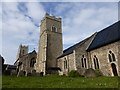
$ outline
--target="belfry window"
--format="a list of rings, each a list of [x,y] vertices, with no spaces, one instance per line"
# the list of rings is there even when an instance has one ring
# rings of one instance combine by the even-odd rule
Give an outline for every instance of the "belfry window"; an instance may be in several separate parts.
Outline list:
[[[57,32],[57,29],[53,24],[52,28],[52,32]]]
[[[25,50],[22,51],[22,52],[24,56]]]
[[[108,55],[109,59],[109,63],[110,62],[116,61],[114,53],[111,51],[110,50]]]
[[[87,68],[87,61],[85,57],[84,56],[83,54],[81,61],[81,63],[83,68]]]
[[[99,64],[98,59],[95,55],[93,59],[94,63],[94,67],[95,69],[99,69]]]

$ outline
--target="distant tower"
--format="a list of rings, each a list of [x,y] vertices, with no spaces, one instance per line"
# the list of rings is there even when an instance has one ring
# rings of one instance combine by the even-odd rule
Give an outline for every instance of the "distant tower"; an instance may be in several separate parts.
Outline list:
[[[46,13],[45,17],[44,17],[42,21],[41,19],[40,32],[40,36],[39,45],[37,58],[36,65],[36,71],[39,72],[43,72],[45,74],[49,73],[47,72],[49,68],[53,67],[57,67],[56,63],[57,65],[56,59],[58,56],[62,54],[63,47],[62,44],[62,31],[61,22],[61,18],[57,18],[54,16],[50,16],[50,15]]]
[[[22,56],[28,54],[28,46],[26,46],[20,45],[18,51],[17,56],[16,60],[17,59]]]

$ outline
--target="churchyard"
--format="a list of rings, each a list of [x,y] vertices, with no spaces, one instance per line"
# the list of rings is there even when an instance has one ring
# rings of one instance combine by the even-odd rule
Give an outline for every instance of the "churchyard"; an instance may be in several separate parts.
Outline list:
[[[18,76],[20,77],[14,76],[3,76],[2,79],[2,88],[118,88],[118,77],[105,77],[107,76],[93,77],[94,78],[90,77],[89,78],[81,77],[74,77],[62,76],[58,76],[56,75],[52,76],[48,75],[50,76],[37,77],[39,76]]]

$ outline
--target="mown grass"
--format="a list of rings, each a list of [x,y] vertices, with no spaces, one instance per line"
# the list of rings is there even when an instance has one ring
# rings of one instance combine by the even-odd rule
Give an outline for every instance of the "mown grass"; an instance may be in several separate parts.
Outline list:
[[[24,77],[8,76],[3,76],[2,79],[2,88],[118,88],[118,77],[101,77],[91,78],[79,77],[71,78],[73,77],[59,76],[53,76],[37,77],[28,76],[30,77]]]

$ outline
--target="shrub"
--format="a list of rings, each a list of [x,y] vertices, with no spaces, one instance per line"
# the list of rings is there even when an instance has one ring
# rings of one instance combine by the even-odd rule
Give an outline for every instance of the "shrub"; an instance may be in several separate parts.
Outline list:
[[[79,72],[75,70],[71,70],[73,71],[68,72],[68,76],[71,77],[77,77],[81,76]]]
[[[103,73],[98,69],[96,69],[95,72],[97,75],[98,76],[103,76]]]

